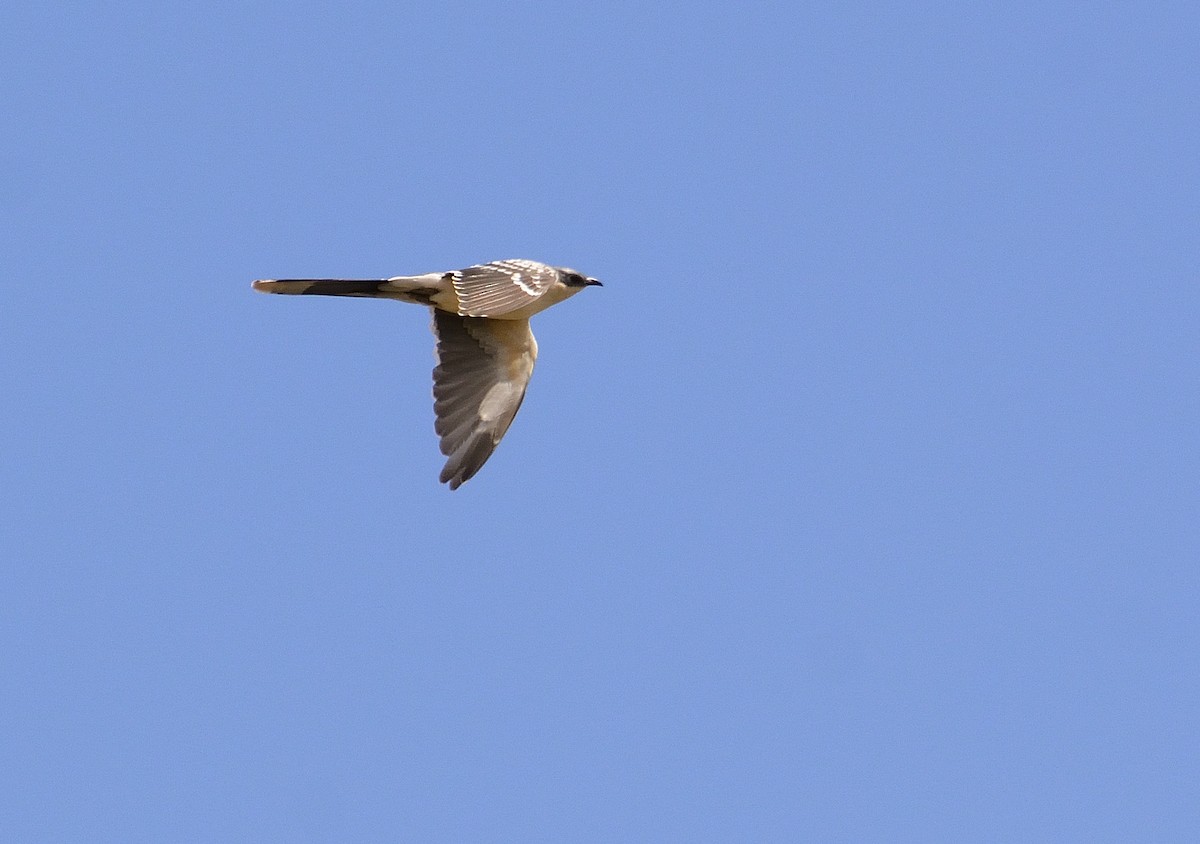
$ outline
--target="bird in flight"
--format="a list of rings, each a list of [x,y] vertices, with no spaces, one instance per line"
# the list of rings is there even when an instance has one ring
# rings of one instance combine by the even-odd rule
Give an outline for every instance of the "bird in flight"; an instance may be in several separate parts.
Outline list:
[[[602,286],[599,281],[573,270],[519,258],[472,266],[462,270],[382,279],[282,279],[253,281],[255,291],[280,294],[347,296],[392,299],[431,307],[438,360],[433,373],[435,421],[441,451],[448,459],[438,479],[454,490],[475,475],[491,455],[509,427],[522,402],[537,356],[537,344],[529,326],[529,317],[572,296],[587,286]]]

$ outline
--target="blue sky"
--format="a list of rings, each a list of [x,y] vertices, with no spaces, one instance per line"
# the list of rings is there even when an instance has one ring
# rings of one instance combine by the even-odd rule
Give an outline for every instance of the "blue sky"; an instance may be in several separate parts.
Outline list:
[[[1200,287],[1200,77],[1194,5],[873,3],[797,5],[145,3],[5,4],[0,62],[0,250],[5,262],[0,365],[0,590],[0,839],[15,841],[1191,841],[1200,822],[1200,460]],[[430,395],[433,341],[423,309],[384,302],[254,295],[252,278],[415,274],[507,256],[567,264],[606,281],[533,321],[542,352],[522,413],[485,470],[454,494],[441,487]]]

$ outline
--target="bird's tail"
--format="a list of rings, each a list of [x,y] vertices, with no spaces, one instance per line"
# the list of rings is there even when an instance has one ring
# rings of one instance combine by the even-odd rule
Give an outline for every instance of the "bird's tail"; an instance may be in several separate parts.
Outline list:
[[[388,284],[387,280],[345,279],[275,279],[253,281],[253,288],[261,292],[300,295],[379,296],[381,292],[381,288]]]
[[[434,298],[443,290],[438,284],[438,275],[431,276],[401,277],[386,279],[285,279],[257,280],[253,282],[253,289],[262,292],[278,294],[345,296],[388,298],[425,305],[432,305]]]

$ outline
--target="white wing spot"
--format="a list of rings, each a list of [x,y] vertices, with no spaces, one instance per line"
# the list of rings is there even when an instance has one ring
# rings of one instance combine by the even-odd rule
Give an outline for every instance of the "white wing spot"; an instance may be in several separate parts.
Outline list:
[[[520,388],[510,382],[502,381],[493,385],[487,392],[481,402],[478,415],[481,421],[490,422],[505,413],[511,406],[515,399],[515,395]]]
[[[511,276],[513,281],[523,291],[531,296],[540,293],[536,284],[537,276],[536,273],[532,283],[525,283],[522,273],[515,273]]]

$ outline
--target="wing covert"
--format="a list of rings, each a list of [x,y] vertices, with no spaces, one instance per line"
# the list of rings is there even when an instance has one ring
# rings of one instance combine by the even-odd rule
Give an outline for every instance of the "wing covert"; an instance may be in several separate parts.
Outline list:
[[[559,275],[555,268],[535,261],[512,259],[477,265],[449,274],[459,301],[460,314],[476,317],[497,316],[512,312],[531,304],[547,292]]]

